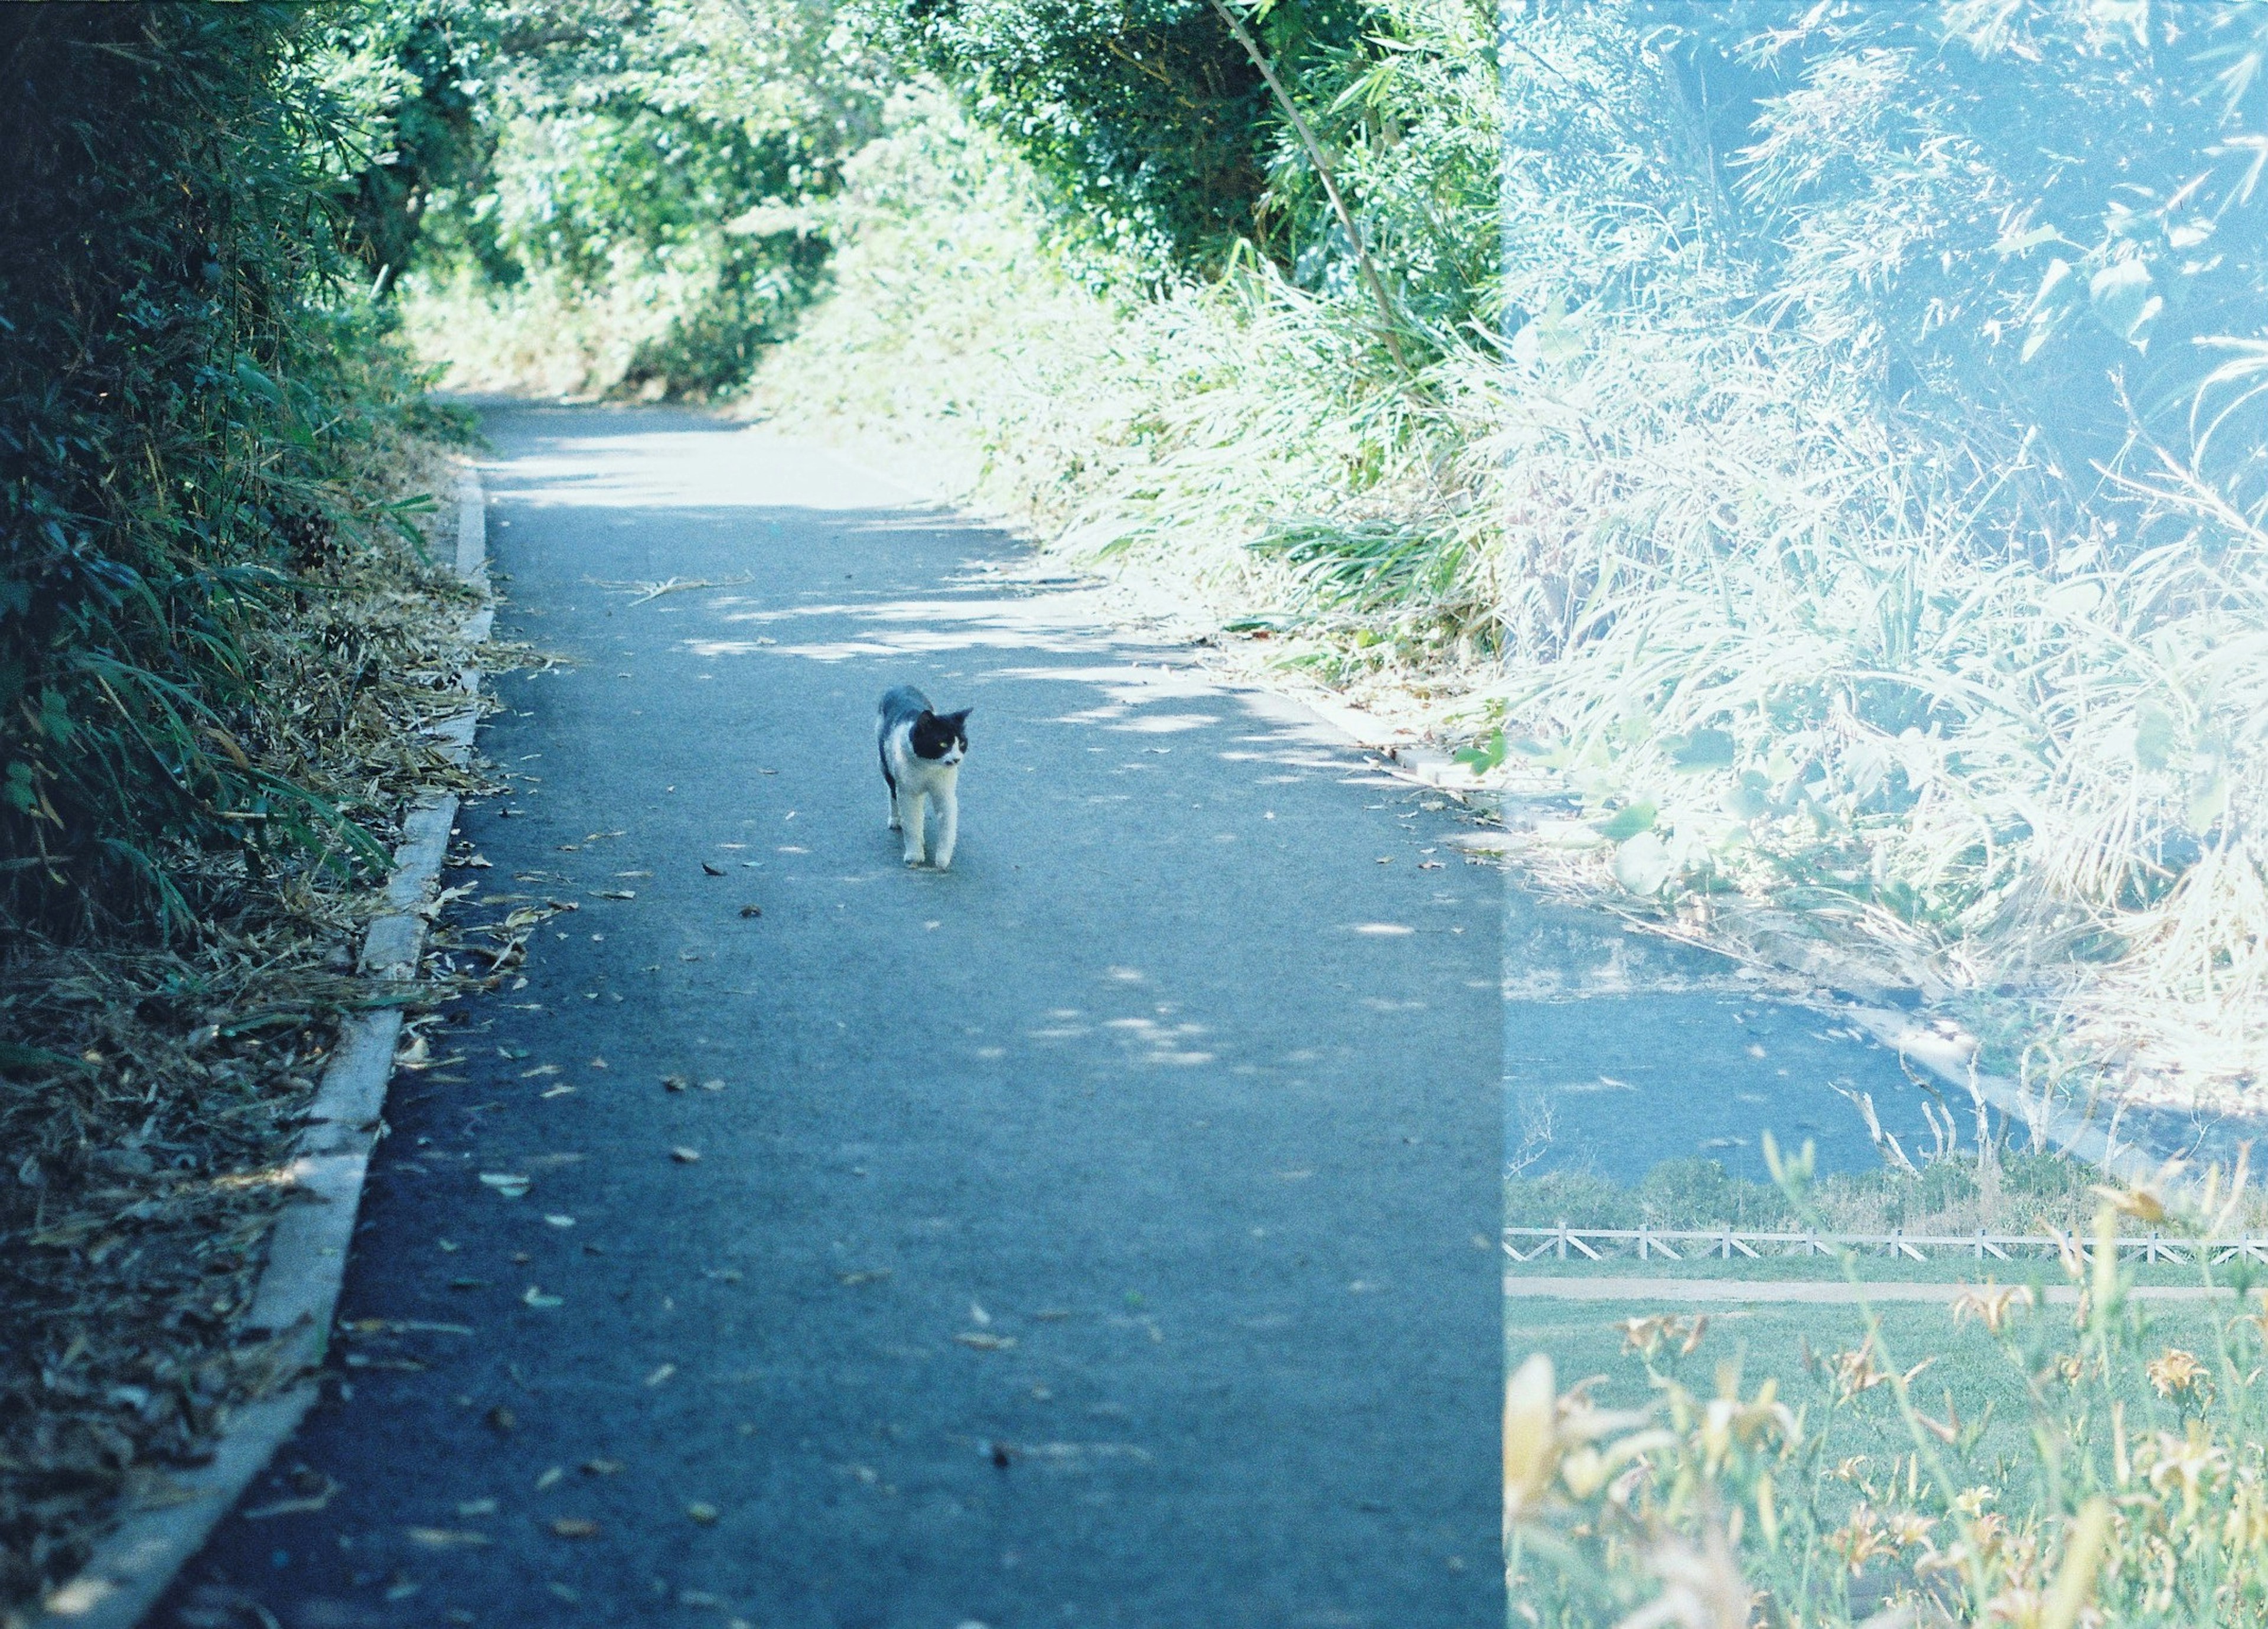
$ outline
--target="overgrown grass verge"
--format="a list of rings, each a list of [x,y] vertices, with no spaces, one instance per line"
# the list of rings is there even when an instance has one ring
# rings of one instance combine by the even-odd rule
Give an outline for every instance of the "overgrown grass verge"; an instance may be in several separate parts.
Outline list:
[[[0,955],[0,1615],[7,1622],[82,1562],[100,1529],[121,1511],[167,1500],[167,1466],[197,1463],[230,1410],[276,1383],[264,1345],[238,1337],[274,1213],[291,1195],[280,1165],[344,1014],[373,998],[353,971],[361,927],[375,908],[369,869],[267,856],[253,845],[201,855],[181,880],[203,909],[162,943],[81,935],[64,942],[20,932]],[[474,783],[447,762],[431,728],[468,704],[456,680],[472,654],[458,636],[475,596],[438,561],[454,557],[453,507],[417,505],[430,529],[416,542],[379,519],[388,505],[453,490],[455,476],[442,446],[381,427],[333,498],[344,516],[244,639],[253,707],[235,735],[251,766],[350,811],[370,843],[383,849],[417,796]]]

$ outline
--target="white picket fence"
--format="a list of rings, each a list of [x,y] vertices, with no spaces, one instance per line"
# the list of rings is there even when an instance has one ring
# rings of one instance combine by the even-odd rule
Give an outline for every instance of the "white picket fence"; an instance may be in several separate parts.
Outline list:
[[[1831,1255],[1845,1249],[1926,1262],[1954,1256],[2006,1261],[2046,1257],[2091,1261],[2095,1246],[2088,1236],[2052,1229],[2036,1235],[1922,1235],[1895,1230],[1884,1235],[1747,1231],[1735,1229],[1589,1228],[1558,1225],[1548,1227],[1505,1227],[1504,1252],[1514,1261],[1570,1260],[1722,1258]],[[2242,1257],[2268,1264],[2268,1236],[2204,1239],[2169,1238],[2154,1234],[2118,1237],[2116,1249],[2119,1257],[2153,1263],[2191,1263],[2201,1250],[2215,1264]]]

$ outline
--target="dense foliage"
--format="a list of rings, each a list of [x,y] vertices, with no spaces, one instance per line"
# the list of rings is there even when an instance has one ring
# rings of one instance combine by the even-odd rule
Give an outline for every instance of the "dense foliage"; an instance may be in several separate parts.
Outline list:
[[[1420,22],[1410,7],[1331,0],[1278,0],[1241,19],[1317,139],[1322,164],[1346,195],[1359,242],[1329,204],[1315,160],[1217,6],[1204,0],[1068,7],[1025,0],[915,0],[887,18],[909,55],[960,88],[965,106],[1032,164],[1055,201],[1068,237],[1101,236],[1145,272],[1217,273],[1243,248],[1267,255],[1307,288],[1353,289],[1359,250],[1368,250],[1389,276],[1395,322],[1455,321],[1469,313],[1496,281],[1497,90],[1486,18],[1459,19],[1460,48],[1445,54],[1434,35],[1447,12]]]
[[[2002,420],[2041,438],[2043,465],[2085,493],[2093,464],[2116,461],[2139,417],[2154,431],[2176,431],[2207,376],[2232,359],[2228,341],[2257,331],[2268,284],[2268,195],[2259,189],[2268,98],[2261,76],[2268,24],[2255,7],[2089,5],[1873,7],[1847,4],[1734,17],[1671,6],[1648,48],[1686,69],[1686,112],[1715,122],[1701,157],[1722,182],[1717,240],[1763,306],[1899,403]],[[2257,453],[2263,419],[2250,412],[2224,428],[2223,475]],[[2257,466],[2239,483],[2257,489]]]
[[[877,11],[921,63],[966,86],[973,107],[1021,149],[1083,221],[1138,254],[1162,259],[1212,251],[1255,232],[1265,185],[1264,140],[1270,99],[1261,77],[1207,0],[1115,0],[1068,5],[1020,0],[914,0]],[[1358,8],[1291,2],[1271,11],[1269,41],[1279,55],[1315,35],[1342,38],[1360,18]]]
[[[323,556],[340,529],[373,518],[340,487],[358,448],[405,390],[351,306],[330,298],[342,260],[335,203],[362,164],[345,112],[312,72],[306,13],[277,5],[219,7],[15,7],[0,18],[11,107],[0,177],[0,910],[20,925],[173,924],[192,918],[211,855],[258,867],[287,854],[371,850],[370,840],[287,772],[254,645],[299,570]]]
[[[373,9],[363,56],[394,64],[387,117],[404,153],[416,155],[416,249],[402,264],[413,332],[444,328],[460,375],[512,382],[533,374],[560,387],[710,397],[741,384],[818,286],[827,252],[807,206],[834,189],[843,161],[876,133],[884,71],[853,26],[828,8],[785,0],[654,0],[654,4],[470,5],[460,0],[422,0],[413,6]],[[426,45],[435,36],[449,41],[445,67]],[[454,110],[469,95],[473,110],[461,125]]]

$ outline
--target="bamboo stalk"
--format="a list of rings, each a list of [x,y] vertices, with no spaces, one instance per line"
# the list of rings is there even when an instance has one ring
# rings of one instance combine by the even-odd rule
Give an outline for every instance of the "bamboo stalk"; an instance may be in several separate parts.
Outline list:
[[[1359,270],[1381,314],[1380,333],[1395,365],[1406,380],[1414,381],[1416,375],[1403,352],[1395,326],[1399,313],[1369,253],[1365,240],[1337,186],[1335,174],[1315,136],[1287,92],[1259,44],[1226,0],[1210,2],[1257,69],[1307,153],[1329,203],[1348,235],[1357,255]]]

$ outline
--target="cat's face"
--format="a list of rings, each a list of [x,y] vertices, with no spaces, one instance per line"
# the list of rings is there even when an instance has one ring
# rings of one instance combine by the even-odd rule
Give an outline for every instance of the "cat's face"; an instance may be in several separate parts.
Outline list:
[[[924,713],[916,720],[911,732],[911,746],[917,756],[946,764],[958,764],[966,755],[968,746],[965,723],[972,709],[964,709],[959,711],[942,715]]]

